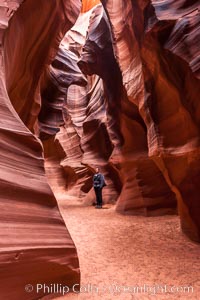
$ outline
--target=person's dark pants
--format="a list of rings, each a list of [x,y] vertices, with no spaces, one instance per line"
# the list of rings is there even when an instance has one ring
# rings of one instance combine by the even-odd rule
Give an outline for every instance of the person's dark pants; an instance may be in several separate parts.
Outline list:
[[[102,206],[102,188],[98,187],[94,187],[95,192],[96,196],[96,200],[97,206]]]

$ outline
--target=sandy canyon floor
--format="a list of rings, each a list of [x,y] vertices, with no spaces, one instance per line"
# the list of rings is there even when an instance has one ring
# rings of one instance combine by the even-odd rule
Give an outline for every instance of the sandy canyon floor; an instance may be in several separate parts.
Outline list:
[[[143,300],[150,299],[160,300],[164,299],[168,300],[179,299],[183,300],[200,299],[200,273],[199,268],[200,246],[187,239],[181,232],[178,216],[168,216],[156,217],[126,216],[115,213],[114,206],[108,206],[100,210],[93,207],[84,207],[77,202],[71,202],[63,200],[59,201],[60,209],[70,233],[74,241],[78,251],[81,273],[81,294],[71,293],[55,299],[64,300],[69,300],[73,299],[84,300],[88,299],[94,300],[98,299],[109,300],[124,300],[139,299]],[[135,286],[139,287],[134,290]],[[188,286],[193,288],[187,289]]]

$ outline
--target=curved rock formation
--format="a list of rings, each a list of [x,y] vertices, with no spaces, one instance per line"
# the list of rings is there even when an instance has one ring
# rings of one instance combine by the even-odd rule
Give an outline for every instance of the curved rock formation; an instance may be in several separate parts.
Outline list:
[[[199,68],[197,55],[199,50],[197,46],[190,46],[189,31],[193,35],[194,41],[198,38],[198,1],[190,5],[181,0],[177,5],[172,1],[167,1],[160,3],[152,1],[129,2],[125,3],[119,0],[113,6],[113,1],[102,1],[110,20],[110,25],[100,3],[88,11],[92,4],[89,0],[83,3],[82,23],[79,21],[62,43],[67,43],[65,57],[72,51],[83,74],[77,71],[80,76],[86,75],[88,83],[83,87],[76,81],[77,75],[73,78],[74,81],[68,84],[62,98],[63,104],[61,114],[65,115],[64,126],[71,133],[70,140],[77,140],[74,145],[78,152],[71,151],[66,154],[66,146],[67,140],[62,140],[63,136],[59,133],[56,139],[62,150],[62,158],[57,160],[67,178],[73,173],[72,186],[78,189],[78,194],[71,190],[72,194],[79,196],[85,181],[88,187],[83,189],[87,194],[91,185],[88,170],[96,165],[100,165],[109,170],[109,177],[116,183],[114,189],[119,196],[117,203],[117,211],[129,213],[159,214],[175,208],[177,199],[181,217],[183,230],[194,239],[198,241],[198,219],[195,215],[197,210],[195,195],[195,179],[192,184],[190,178],[198,175],[198,167],[193,171],[192,161],[196,162],[198,156],[193,154],[198,151],[198,104],[196,100],[199,90],[198,72]],[[93,94],[93,83],[95,83],[95,98],[87,101]],[[191,204],[187,203],[188,199],[187,193],[191,193]],[[105,202],[117,196],[105,197]],[[96,140],[103,141],[98,145],[94,145]],[[87,24],[83,30],[79,24]],[[102,126],[102,134],[98,134],[100,126]],[[82,181],[80,189],[78,187],[78,181]],[[177,164],[182,171],[177,171],[176,163]],[[94,100],[93,110],[89,109]],[[110,193],[109,184],[106,192]],[[115,188],[121,185],[122,190]],[[104,144],[104,138],[109,142]],[[103,103],[98,101],[104,98]],[[97,77],[91,77],[94,73]],[[155,182],[159,183],[159,189]],[[100,76],[102,83],[98,80]]]
[[[40,110],[40,79],[45,67],[49,65],[55,56],[60,42],[63,36],[73,25],[80,11],[80,2],[77,0],[59,1],[55,0],[50,2],[44,1],[39,5],[35,2],[31,0],[26,0],[16,13],[12,18],[12,25],[7,29],[4,43],[6,72],[6,83],[9,96],[14,107],[22,120],[29,129],[37,132],[37,128],[35,123]],[[35,28],[36,18],[38,31],[36,28],[30,36],[30,28]],[[35,53],[37,50],[37,59],[35,59]],[[26,14],[31,17],[24,18]]]
[[[199,90],[199,48],[191,42],[190,33],[194,41],[198,39],[199,13],[197,0],[190,4],[186,1],[142,1],[102,0],[103,8],[99,1],[83,1],[82,11],[74,27],[66,34],[61,43],[57,55],[52,64],[43,74],[40,81],[42,104],[39,116],[39,124],[37,128],[38,98],[32,95],[29,100],[33,104],[28,117],[26,106],[20,108],[12,95],[15,89],[8,85],[8,89],[15,107],[22,119],[30,129],[38,133],[44,144],[47,176],[55,193],[62,193],[62,197],[77,197],[90,204],[94,201],[91,178],[95,165],[101,166],[108,182],[104,195],[104,202],[117,202],[116,210],[124,213],[151,215],[175,212],[177,200],[183,229],[192,239],[199,240],[199,222],[196,215],[198,204],[196,198],[198,171],[198,150],[199,136],[198,132],[199,112],[197,97]]]
[[[116,210],[122,213],[152,215],[175,212],[177,203],[183,230],[190,238],[196,241],[200,240],[199,202],[198,198],[200,170],[199,155],[199,127],[200,113],[198,97],[200,92],[199,77],[199,1],[173,0],[155,1],[146,0],[140,1],[122,0],[82,1],[82,13],[79,0],[44,0],[39,4],[34,0],[25,1],[4,1],[0,6],[0,35],[1,39],[0,84],[0,92],[1,172],[0,176],[1,198],[1,250],[0,266],[3,271],[0,277],[1,296],[6,299],[33,299],[43,296],[34,290],[30,295],[24,292],[24,284],[48,283],[64,283],[68,285],[79,282],[79,266],[75,247],[59,213],[56,201],[48,184],[47,179],[55,195],[69,200],[78,198],[84,205],[93,204],[94,198],[91,179],[95,166],[100,166],[106,178],[107,186],[104,190],[104,203],[116,203]],[[11,274],[8,282],[7,273]]]
[[[119,170],[122,183],[122,190],[117,203],[117,211],[134,214],[137,213],[142,213],[146,215],[162,213],[172,207],[176,207],[176,203],[174,195],[170,190],[161,173],[153,161],[148,158],[147,153],[146,128],[136,105],[128,100],[127,95],[123,88],[121,74],[118,66],[113,55],[112,44],[110,33],[110,27],[105,14],[101,6],[96,7],[96,16],[91,19],[86,42],[83,49],[79,65],[84,72],[89,74],[94,73],[98,74],[103,79],[104,85],[104,89],[107,102],[107,118],[111,121],[112,127],[107,128],[114,146],[112,153],[109,158],[109,162],[115,165]],[[151,181],[152,176],[160,182],[160,189],[153,188]]]
[[[0,203],[1,207],[0,215],[1,219],[0,265],[1,269],[0,281],[1,299],[36,299],[44,295],[44,291],[36,292],[36,284],[41,282],[46,284],[61,283],[70,286],[80,281],[78,260],[74,244],[67,230],[57,207],[57,203],[47,182],[44,167],[43,149],[40,141],[27,127],[33,130],[39,110],[40,104],[39,88],[41,76],[45,68],[51,61],[56,53],[59,42],[63,35],[75,21],[80,9],[79,1],[42,1],[39,6],[36,0],[26,0],[21,5],[21,1],[6,1],[0,6],[1,16],[0,28],[3,38],[3,45],[1,49],[0,104],[0,111],[1,115],[0,126],[1,137],[0,144],[1,153],[0,160],[1,169],[0,176],[1,199]],[[26,293],[25,284],[32,284],[34,288],[31,293]],[[75,9],[69,10],[69,4]],[[9,26],[4,35],[5,26]],[[7,23],[12,15],[12,19]]]
[[[49,70],[48,75],[44,78],[44,82],[42,92],[42,109],[39,117],[40,123],[40,137],[42,138],[45,150],[47,176],[55,193],[59,193],[59,196],[68,198],[77,197],[82,198],[83,202],[88,203],[94,202],[94,197],[91,179],[95,165],[102,166],[105,174],[109,174],[111,169],[107,161],[113,149],[112,139],[109,135],[107,128],[111,125],[107,120],[106,104],[104,94],[103,82],[98,75],[89,75],[85,76],[78,67],[78,62],[82,48],[85,42],[87,30],[90,22],[90,18],[94,18],[96,7],[87,12],[80,15],[78,20],[74,27],[68,32],[62,41],[57,55]],[[116,185],[116,171],[114,177],[107,176],[108,186],[105,190],[104,198],[105,202],[114,202],[117,196]],[[101,139],[101,143],[97,146],[96,139]],[[55,131],[59,131],[54,139]],[[63,75],[66,79],[62,81]]]
[[[114,52],[122,73],[123,83],[130,101],[136,104],[147,128],[148,151],[149,155],[161,171],[172,191],[176,194],[183,231],[194,240],[199,241],[200,222],[197,216],[199,212],[199,206],[197,198],[199,191],[198,179],[199,175],[199,120],[198,113],[199,109],[198,98],[200,90],[199,79],[199,43],[194,41],[198,40],[199,17],[199,1],[155,1],[129,1],[125,2],[121,0],[116,1],[108,0],[101,0],[110,19],[114,42]]]
[[[129,100],[123,87],[121,73],[113,53],[110,26],[102,5],[98,4],[88,12],[81,14],[75,26],[67,34],[61,43],[59,52],[50,69],[44,84],[43,104],[40,116],[40,136],[44,139],[55,135],[56,131],[60,130],[55,139],[51,138],[43,142],[45,146],[47,173],[53,189],[55,193],[62,193],[62,197],[76,196],[83,199],[85,203],[94,203],[94,196],[92,192],[91,169],[98,165],[103,169],[108,184],[104,191],[104,203],[117,201],[117,211],[134,214],[141,213],[145,215],[159,214],[173,211],[176,206],[176,202],[174,194],[170,189],[162,174],[156,164],[148,158],[148,152],[146,134],[146,127],[139,113],[137,105]],[[152,184],[152,177],[159,182],[159,189]],[[43,135],[46,129],[47,136]],[[77,69],[76,63],[78,63],[79,69]],[[64,73],[66,77],[63,81]]]

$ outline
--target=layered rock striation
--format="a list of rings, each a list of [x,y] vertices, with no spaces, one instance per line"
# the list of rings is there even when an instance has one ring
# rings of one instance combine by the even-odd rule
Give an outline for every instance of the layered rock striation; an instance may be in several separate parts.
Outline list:
[[[37,299],[44,295],[44,289],[37,293],[36,284],[41,282],[46,284],[61,283],[70,286],[80,281],[79,264],[75,246],[67,230],[58,208],[56,200],[50,188],[45,174],[43,148],[40,140],[32,133],[37,132],[37,118],[40,107],[40,80],[45,68],[50,64],[57,50],[59,42],[64,34],[75,21],[79,13],[80,7],[79,1],[43,1],[39,5],[37,1],[27,0],[25,1],[1,1],[0,6],[1,44],[0,89],[0,132],[1,136],[0,143],[0,164],[1,168],[0,177],[1,200],[0,221],[1,225],[0,250],[0,291],[2,299]],[[26,283],[33,285],[33,291],[29,293],[25,290]],[[68,9],[70,3],[73,10]]]
[[[199,1],[142,1],[102,0],[102,6],[99,2],[83,1],[82,12],[76,24],[59,45],[64,58],[59,57],[59,52],[46,77],[51,78],[51,84],[46,84],[46,94],[51,95],[50,87],[53,81],[57,90],[61,89],[59,74],[66,70],[66,81],[62,96],[50,97],[54,104],[59,102],[60,117],[55,113],[57,128],[52,132],[48,148],[52,155],[47,154],[49,176],[55,191],[61,189],[66,196],[75,196],[91,204],[94,198],[91,187],[91,177],[95,166],[101,166],[108,182],[105,192],[105,202],[116,201],[116,210],[121,213],[152,215],[175,212],[177,203],[183,231],[194,240],[199,241],[199,221],[197,216],[199,212],[198,191],[199,157],[199,107],[198,103],[199,87],[199,46],[198,42],[199,16]],[[42,126],[51,127],[52,118],[48,118],[48,113],[43,113],[48,120],[44,126],[44,117],[40,119]],[[57,178],[55,182],[52,170],[57,170]],[[69,70],[74,63],[73,72]],[[48,137],[44,143],[48,145]],[[55,136],[56,131],[60,130]]]
[[[41,112],[39,116],[40,128],[40,136],[43,141],[45,151],[47,175],[54,191],[58,195],[62,197],[79,198],[86,204],[92,204],[94,201],[94,196],[91,179],[96,166],[101,166],[107,178],[108,186],[105,190],[104,198],[105,202],[115,202],[118,195],[119,181],[117,173],[108,163],[108,159],[112,152],[114,139],[110,135],[113,129],[113,120],[108,120],[108,114],[103,81],[101,77],[93,72],[89,74],[84,74],[79,67],[80,56],[84,45],[86,41],[86,34],[92,20],[97,18],[102,19],[103,6],[99,5],[80,15],[75,25],[65,36],[60,45],[58,53],[50,68],[44,79],[42,91],[42,105]],[[50,117],[51,111],[54,117]],[[115,174],[110,176],[110,172]],[[65,80],[61,81],[64,76]]]
[[[39,4],[33,0],[24,1],[3,1],[0,5],[0,32],[1,42],[0,83],[0,130],[1,134],[0,147],[1,226],[0,259],[1,272],[0,281],[1,294],[3,298],[22,299],[35,299],[43,294],[36,294],[35,290],[30,294],[24,293],[24,286],[28,283],[34,285],[39,282],[50,283],[65,283],[69,286],[80,281],[78,260],[75,247],[60,215],[55,198],[49,186],[49,183],[55,195],[67,200],[78,199],[85,205],[94,203],[94,195],[91,181],[95,166],[100,166],[106,178],[107,185],[104,191],[104,203],[115,203],[117,212],[149,216],[176,212],[177,203],[183,231],[193,240],[199,241],[200,229],[199,217],[200,207],[198,198],[200,166],[199,157],[199,127],[200,113],[198,97],[200,92],[199,77],[199,1],[170,0],[158,1],[104,0],[100,1],[82,1],[82,12],[79,0],[45,0]]]
[[[198,41],[199,31],[199,1],[127,1],[126,4],[120,0],[114,3],[112,0],[102,1],[109,17],[114,41],[113,48],[122,73],[123,83],[130,101],[136,104],[147,128],[148,155],[155,163],[162,173],[168,185],[175,194],[178,202],[179,211],[183,231],[194,240],[198,241],[200,225],[198,217],[200,206],[197,197],[199,188],[198,183],[199,171],[199,118],[198,114],[199,108],[198,96],[200,91],[199,78],[199,45]]]
[[[75,25],[66,35],[61,44],[57,55],[49,70],[48,74],[44,80],[44,91],[42,91],[43,104],[39,118],[40,122],[40,134],[46,149],[46,157],[47,173],[53,189],[58,193],[62,190],[62,196],[68,197],[77,196],[85,203],[92,203],[95,199],[92,188],[92,176],[95,166],[101,166],[107,181],[107,186],[104,190],[104,202],[117,202],[117,211],[132,214],[152,215],[175,211],[176,205],[175,196],[155,162],[148,157],[146,126],[139,112],[137,105],[129,100],[128,96],[123,84],[121,71],[114,56],[112,44],[113,40],[109,21],[101,4],[97,4],[90,10],[81,14]],[[159,183],[159,189],[153,184],[154,179]],[[65,72],[65,80],[62,79]]]

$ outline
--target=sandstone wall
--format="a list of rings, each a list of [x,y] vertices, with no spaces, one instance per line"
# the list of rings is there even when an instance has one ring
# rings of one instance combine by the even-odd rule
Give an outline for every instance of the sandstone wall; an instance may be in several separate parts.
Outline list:
[[[199,11],[199,1],[125,1],[102,0],[110,20],[114,42],[113,47],[122,74],[123,84],[127,92],[129,101],[136,104],[147,128],[148,154],[159,168],[172,191],[176,194],[183,231],[194,240],[199,240],[199,233],[200,225],[198,216],[200,211],[200,207],[198,198],[199,190],[198,178],[200,173],[199,156],[199,94],[200,90],[199,79],[199,22],[200,18]]]
[[[151,215],[175,212],[176,204],[175,195],[170,189],[162,173],[154,162],[148,156],[146,126],[140,115],[137,105],[129,100],[127,93],[123,86],[121,72],[114,56],[109,21],[101,4],[95,6],[89,11],[80,15],[75,25],[66,35],[61,43],[59,51],[44,80],[42,95],[42,109],[39,117],[40,123],[40,134],[45,146],[47,173],[53,189],[59,196],[68,198],[77,197],[87,204],[92,203],[96,200],[92,187],[92,175],[96,166],[100,166],[106,178],[107,186],[104,190],[104,202],[117,203],[117,211],[124,213],[135,214]],[[159,188],[153,184],[155,180],[159,184]],[[55,139],[51,138],[56,134]]]
[[[55,168],[59,169],[59,179],[55,188],[59,189],[65,183],[63,190],[69,195],[85,199],[87,203],[92,203],[91,176],[96,165],[101,166],[107,180],[111,180],[105,190],[105,202],[116,201],[116,208],[118,212],[134,214],[153,215],[175,212],[177,202],[183,231],[194,240],[199,241],[199,203],[198,199],[199,157],[199,105],[198,96],[200,91],[199,78],[199,1],[146,1],[101,0],[106,14],[99,3],[84,0],[81,16],[77,24],[63,40],[65,59],[56,58],[57,64],[51,64],[55,67],[54,78],[58,78],[63,70],[61,62],[65,61],[66,74],[72,74],[71,81],[66,83],[62,95],[58,93],[59,102],[62,113],[62,127],[57,123],[56,148],[60,156],[54,153]],[[74,58],[80,69],[74,68],[76,75],[69,70]],[[83,83],[77,82],[78,78],[82,78]],[[71,50],[71,61],[67,59]],[[60,91],[61,84],[55,84]]]
[[[1,19],[0,24],[2,41],[1,52],[0,83],[0,154],[0,191],[0,207],[0,225],[1,229],[0,246],[0,266],[1,270],[0,281],[1,299],[36,299],[42,296],[43,292],[36,294],[35,283],[63,283],[70,286],[80,280],[78,259],[74,244],[66,228],[58,209],[56,201],[46,179],[44,167],[43,147],[40,141],[29,129],[34,130],[36,119],[40,105],[39,86],[40,78],[44,69],[51,61],[56,52],[59,42],[63,35],[75,21],[80,9],[79,1],[43,1],[39,3],[33,0],[25,1],[1,1],[0,5]],[[25,284],[31,284],[35,287],[33,293],[25,293]],[[69,4],[73,5],[74,10],[69,12],[67,8]]]
[[[144,1],[102,0],[103,8],[99,1],[83,1],[82,11],[74,27],[69,30],[75,22],[80,10],[80,2],[75,0],[67,1],[43,1],[39,6],[36,1],[27,0],[23,2],[4,2],[1,15],[0,32],[2,38],[7,27],[1,50],[1,119],[0,123],[1,139],[1,221],[2,225],[1,248],[1,264],[3,272],[0,278],[1,290],[4,298],[23,299],[35,298],[34,294],[24,294],[24,286],[27,282],[33,284],[40,280],[47,283],[54,281],[72,284],[79,281],[78,259],[74,245],[59,213],[55,199],[49,187],[49,182],[55,195],[67,200],[78,199],[85,205],[92,204],[94,200],[91,177],[96,166],[100,166],[106,178],[107,186],[104,190],[104,203],[116,203],[116,210],[121,213],[149,215],[158,215],[166,213],[175,213],[177,202],[183,231],[193,240],[199,241],[199,147],[199,38],[199,1]],[[13,274],[9,284],[5,274]],[[45,159],[46,175],[44,169],[43,148]],[[8,20],[12,17],[8,26]]]

